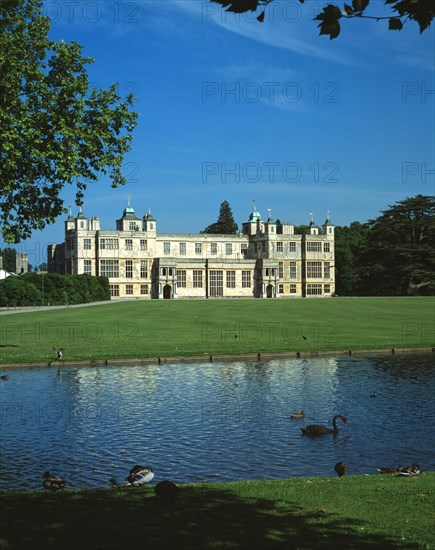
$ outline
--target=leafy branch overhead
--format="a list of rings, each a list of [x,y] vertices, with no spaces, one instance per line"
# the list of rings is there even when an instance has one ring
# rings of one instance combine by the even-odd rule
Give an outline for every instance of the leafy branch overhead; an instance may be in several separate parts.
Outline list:
[[[76,204],[81,205],[88,182],[98,181],[101,175],[108,174],[113,188],[126,182],[121,170],[124,156],[131,148],[132,132],[136,125],[137,114],[133,111],[134,99],[131,94],[123,99],[118,93],[116,83],[106,89],[92,89],[86,68],[94,59],[82,56],[82,47],[76,43],[56,42],[48,38],[50,19],[42,15],[42,0],[2,0],[0,6],[0,114],[1,218],[2,232],[6,242],[17,242],[31,235],[33,229],[43,229],[65,211],[61,194],[66,183],[76,186]]]
[[[407,21],[415,21],[419,26],[420,34],[429,27],[434,16],[435,4],[434,0],[383,0],[393,13],[387,16],[366,15],[365,11],[370,4],[370,0],[352,0],[351,4],[344,3],[341,8],[336,4],[327,4],[323,9],[314,19],[319,21],[320,35],[327,35],[332,39],[337,37],[340,33],[340,19],[352,19],[357,18],[372,19],[376,21],[388,20],[388,30],[401,30]],[[220,4],[227,12],[242,13],[262,10],[256,19],[260,22],[264,22],[267,7],[273,0],[211,0],[212,2]],[[298,0],[302,5],[305,0]]]

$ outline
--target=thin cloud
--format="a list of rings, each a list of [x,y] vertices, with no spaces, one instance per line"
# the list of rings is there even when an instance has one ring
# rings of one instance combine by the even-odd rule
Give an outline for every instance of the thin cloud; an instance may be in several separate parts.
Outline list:
[[[208,75],[213,75],[217,78],[228,80],[240,80],[260,82],[274,82],[285,83],[293,80],[299,76],[299,72],[286,68],[256,62],[252,62],[247,64],[235,64],[208,66],[206,68]],[[206,67],[198,67],[192,70],[195,72],[203,72]]]
[[[336,62],[342,64],[352,64],[352,60],[344,52],[343,48],[337,47],[342,51],[335,51],[334,46],[330,43],[324,45],[320,42],[316,42],[315,26],[313,22],[313,13],[302,7],[300,13],[293,13],[290,17],[275,9],[273,20],[262,24],[257,22],[254,15],[249,13],[241,16],[237,14],[230,14],[221,9],[220,6],[200,0],[170,0],[174,5],[198,18],[205,24],[216,25],[228,31],[272,47],[287,50],[303,55]]]

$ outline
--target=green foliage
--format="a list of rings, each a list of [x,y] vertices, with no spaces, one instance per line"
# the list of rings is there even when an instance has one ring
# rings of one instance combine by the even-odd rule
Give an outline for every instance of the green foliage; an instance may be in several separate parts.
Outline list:
[[[329,4],[324,8],[323,12],[316,16],[315,19],[321,21],[318,26],[320,29],[320,35],[324,34],[329,35],[330,39],[336,38],[340,32],[340,25],[338,21],[343,16],[340,10],[336,5]]]
[[[97,301],[110,300],[109,283],[107,277],[94,277],[87,274],[81,275],[61,275],[54,273],[45,273],[29,272],[17,277],[8,277],[0,282],[0,306],[60,305],[86,303]]]
[[[17,254],[15,249],[8,247],[0,251],[0,256],[2,256],[3,260],[3,269],[8,272],[11,273],[15,273],[16,267],[16,254]]]
[[[435,6],[433,0],[383,0],[395,14],[388,16],[377,16],[365,15],[365,11],[371,0],[352,0],[352,5],[344,3],[342,10],[336,4],[327,4],[314,19],[319,21],[320,35],[328,35],[331,40],[340,34],[340,19],[366,18],[378,21],[387,19],[389,23],[388,30],[401,30],[407,21],[415,21],[419,26],[421,33],[429,27],[434,16]],[[264,22],[266,6],[275,0],[210,0],[219,4],[229,12],[242,13],[249,11],[253,12],[260,8],[264,8],[257,18],[258,22]],[[301,4],[305,0],[299,0]]]
[[[362,258],[367,249],[367,240],[368,226],[357,222],[352,222],[349,227],[335,227],[335,263],[336,293],[340,296],[354,296],[358,295],[362,292],[364,277],[365,267],[362,263]]]
[[[233,234],[237,233],[238,227],[234,220],[233,214],[230,206],[228,202],[224,200],[220,206],[219,216],[217,222],[206,227],[201,233],[218,234]]]
[[[298,225],[294,226],[294,233],[297,234],[301,235],[305,235],[309,232],[308,231],[309,226],[305,224],[300,224],[302,225]]]
[[[386,296],[411,295],[435,295],[435,199],[430,196],[418,195],[401,201],[383,211],[381,216],[364,224],[355,221],[348,227],[337,227],[335,231],[335,257],[336,291],[338,295],[363,295]]]
[[[34,271],[41,272],[47,272],[48,270],[48,264],[45,262],[42,263],[38,265],[35,265],[33,268]]]
[[[369,231],[368,235],[367,252],[362,259],[367,268],[366,279],[366,290],[368,294],[381,295],[407,295],[420,294],[431,295],[435,294],[435,197],[418,195],[398,202],[387,210],[383,211],[381,216],[368,222]]]
[[[14,276],[10,276],[0,282],[0,306],[14,306],[37,305],[41,305],[41,293],[35,285],[29,282],[24,281],[22,277]]]
[[[17,242],[31,235],[32,229],[42,229],[65,211],[61,192],[66,183],[76,186],[76,204],[81,205],[88,182],[97,181],[100,176],[108,174],[113,187],[126,183],[121,171],[123,157],[129,150],[137,116],[131,109],[135,101],[131,94],[124,100],[118,95],[115,83],[105,90],[91,89],[86,66],[93,62],[92,58],[82,56],[82,47],[74,41],[68,44],[63,41],[58,43],[48,38],[50,26],[49,18],[42,15],[42,0],[2,0],[0,7],[0,143],[0,162],[2,167],[1,218],[3,236],[7,242]]]

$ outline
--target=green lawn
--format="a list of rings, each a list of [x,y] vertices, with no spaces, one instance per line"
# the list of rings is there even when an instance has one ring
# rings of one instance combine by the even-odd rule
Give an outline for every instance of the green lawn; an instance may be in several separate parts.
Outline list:
[[[50,549],[118,550],[153,549],[228,549],[265,550],[282,548],[286,550],[323,549],[435,549],[433,521],[435,514],[435,472],[428,472],[417,478],[400,478],[387,475],[334,477],[185,485],[174,500],[164,501],[155,496],[152,487],[68,492],[53,494],[40,492],[2,495],[2,503],[0,548],[5,550]]]
[[[434,346],[435,301],[433,297],[395,297],[391,298],[356,298],[265,300],[136,301],[2,316],[0,328],[1,364],[55,361],[53,346],[64,347],[64,361],[93,360],[109,360],[136,358],[190,356],[240,355],[238,354],[296,352],[307,353],[319,351],[406,348],[429,348]]]

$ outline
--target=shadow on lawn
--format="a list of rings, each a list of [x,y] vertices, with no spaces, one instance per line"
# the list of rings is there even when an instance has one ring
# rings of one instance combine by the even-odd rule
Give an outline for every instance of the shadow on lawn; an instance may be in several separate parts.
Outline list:
[[[363,522],[335,517],[324,510],[303,511],[289,501],[241,497],[233,491],[194,487],[183,487],[177,499],[165,501],[155,497],[151,487],[108,491],[83,491],[59,494],[37,493],[30,495],[1,495],[1,532],[0,549],[40,549],[127,550],[163,548],[178,549],[239,548],[269,550],[284,548],[288,550],[354,548],[413,549],[419,546],[366,533]]]

